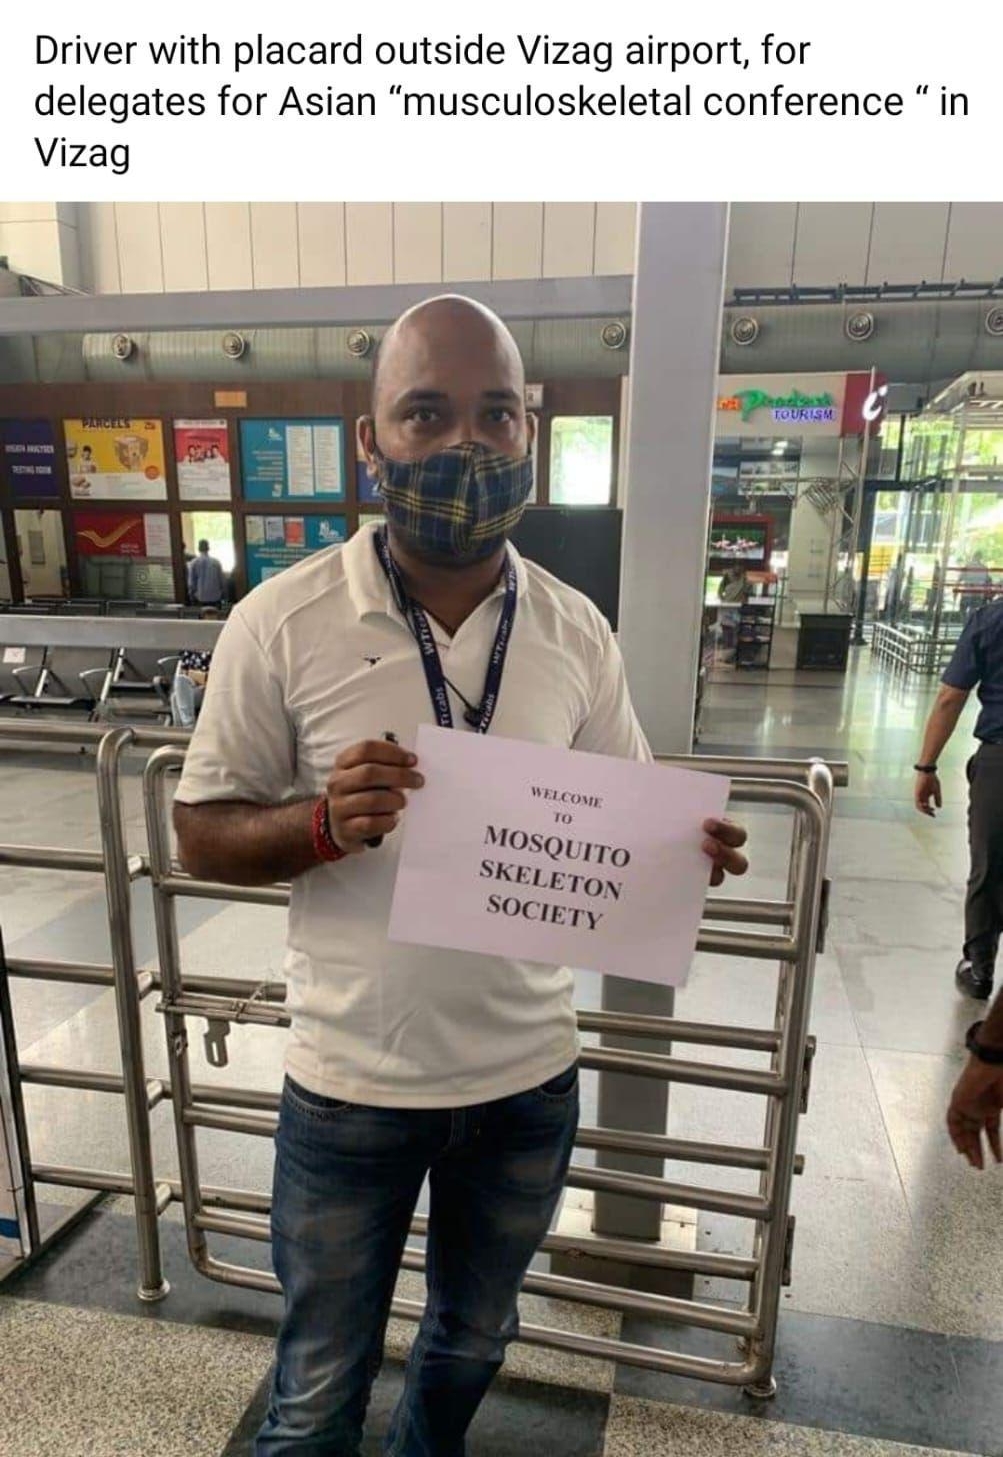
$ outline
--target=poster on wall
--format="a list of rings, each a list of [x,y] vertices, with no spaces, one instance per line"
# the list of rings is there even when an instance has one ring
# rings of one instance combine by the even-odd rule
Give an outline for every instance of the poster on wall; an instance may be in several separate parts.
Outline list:
[[[345,499],[345,488],[343,474],[343,421],[339,419],[309,420],[241,420],[240,425],[242,490],[247,500],[276,500]]]
[[[249,516],[245,517],[247,574],[249,587],[256,586],[320,549],[343,543],[347,536],[347,522],[344,516],[311,516],[306,517],[288,516]]]
[[[71,492],[75,500],[123,499],[144,500],[167,499],[162,423],[158,420],[142,419],[70,419],[63,421]]]
[[[228,429],[226,420],[175,420],[174,425],[174,438],[179,496],[182,501],[229,500],[231,496]]]
[[[356,462],[356,479],[357,499],[360,505],[380,505],[382,500],[378,486],[378,481],[370,475],[366,461]]]
[[[14,499],[55,498],[59,496],[59,485],[55,468],[56,443],[52,424],[47,420],[5,420],[0,427],[6,471]]]
[[[78,553],[88,556],[112,556],[169,559],[171,555],[169,517],[164,513],[119,513],[107,511],[75,511],[73,515],[74,542]]]

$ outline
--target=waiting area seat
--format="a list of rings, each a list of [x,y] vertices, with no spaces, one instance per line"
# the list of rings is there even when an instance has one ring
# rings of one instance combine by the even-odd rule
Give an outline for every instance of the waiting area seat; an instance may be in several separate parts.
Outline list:
[[[163,655],[157,650],[120,647],[114,650],[99,692],[95,712],[101,718],[128,716],[153,717],[165,723],[170,719],[170,688],[179,658],[178,654]]]
[[[31,690],[26,685],[34,685],[44,665],[46,651],[44,647],[11,645],[0,647],[0,705],[7,706],[14,697]]]
[[[4,697],[5,706],[30,712],[82,711],[92,718],[96,709],[100,684],[107,672],[107,666],[95,665],[95,648],[58,647],[43,649],[40,661],[14,667],[12,673],[20,690]]]
[[[199,620],[205,609],[195,604],[157,600],[125,599],[35,597],[19,603],[0,601],[0,615],[68,616],[181,619]],[[229,609],[229,604],[224,604],[221,615],[225,616]]]
[[[207,637],[202,609],[176,603],[149,604],[129,619],[115,611],[124,604],[95,599],[78,599],[73,602],[30,602],[0,613],[0,714],[16,716],[77,713],[93,721],[171,724],[174,717],[172,699],[181,652],[191,648],[212,652],[219,625]],[[16,624],[16,618],[35,619]]]

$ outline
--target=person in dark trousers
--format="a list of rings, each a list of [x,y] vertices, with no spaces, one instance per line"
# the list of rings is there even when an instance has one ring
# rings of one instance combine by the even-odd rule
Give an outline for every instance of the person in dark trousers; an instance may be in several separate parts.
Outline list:
[[[225,576],[220,562],[210,554],[209,542],[204,539],[198,542],[198,555],[190,564],[188,570],[188,588],[193,605],[218,607],[222,606],[226,593]]]
[[[570,971],[390,941],[388,920],[408,794],[422,792],[421,764],[410,749],[421,723],[649,762],[651,754],[630,703],[623,664],[610,626],[588,599],[521,557],[507,541],[531,495],[533,420],[526,414],[523,366],[513,336],[497,317],[470,299],[430,299],[404,315],[381,341],[371,414],[360,422],[359,443],[385,503],[387,527],[374,524],[265,581],[238,604],[221,632],[174,809],[182,863],[194,876],[250,885],[292,881],[286,974],[293,1017],[278,1124],[271,1253],[286,1301],[270,1403],[255,1449],[257,1457],[357,1457],[403,1250],[420,1192],[428,1176],[427,1302],[385,1448],[394,1457],[463,1457],[467,1429],[518,1330],[517,1297],[523,1277],[557,1209],[575,1137],[578,1111],[578,1047]],[[746,869],[743,829],[710,820],[701,839],[712,884]]]
[[[998,944],[1003,925],[1003,603],[994,603],[980,609],[970,617],[943,677],[941,687],[926,724],[920,756],[915,768],[914,804],[921,813],[933,817],[942,804],[942,789],[938,773],[938,759],[955,729],[972,690],[976,688],[982,706],[974,731],[980,745],[968,764],[970,872],[965,903],[965,935],[962,958],[955,971],[959,991],[978,1000],[987,1000],[992,993]]]

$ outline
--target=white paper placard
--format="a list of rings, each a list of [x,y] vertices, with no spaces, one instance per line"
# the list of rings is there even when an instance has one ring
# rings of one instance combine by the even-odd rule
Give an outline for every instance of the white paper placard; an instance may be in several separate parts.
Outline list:
[[[3,663],[6,665],[24,665],[26,661],[26,649],[23,647],[5,647],[3,650]]]
[[[711,871],[702,849],[704,819],[721,817],[728,801],[729,781],[717,776],[457,731],[421,726],[415,750],[426,785],[409,798],[389,929],[390,940],[590,969],[633,979],[683,985],[692,956]]]

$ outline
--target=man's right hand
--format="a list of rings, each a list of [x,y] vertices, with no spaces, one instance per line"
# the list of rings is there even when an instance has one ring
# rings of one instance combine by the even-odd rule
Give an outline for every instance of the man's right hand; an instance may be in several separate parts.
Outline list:
[[[942,808],[942,793],[939,778],[936,773],[917,773],[915,778],[914,795],[914,805],[919,812],[930,817],[935,817],[935,809]]]
[[[1000,1128],[1003,1105],[1003,1067],[986,1064],[971,1056],[953,1091],[947,1117],[949,1135],[955,1147],[975,1169],[982,1170],[986,1164],[982,1142],[984,1136],[997,1163],[1003,1161]]]
[[[425,779],[415,770],[416,756],[400,746],[384,741],[367,741],[352,746],[339,755],[327,785],[328,815],[331,833],[337,845],[347,853],[360,853],[365,847],[366,841],[390,833],[398,824],[400,815],[407,803],[406,791],[422,788]]]

